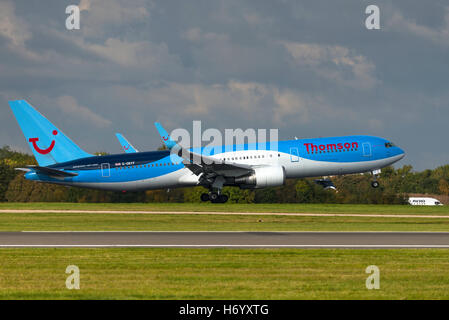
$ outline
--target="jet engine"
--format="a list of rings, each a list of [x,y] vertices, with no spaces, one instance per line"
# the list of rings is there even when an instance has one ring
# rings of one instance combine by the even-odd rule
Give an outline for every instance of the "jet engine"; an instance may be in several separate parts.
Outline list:
[[[235,178],[235,184],[239,185],[241,188],[245,189],[260,188],[280,186],[284,185],[285,183],[286,176],[284,167],[280,166],[266,166],[264,167],[258,167],[253,169],[253,173],[242,177]]]

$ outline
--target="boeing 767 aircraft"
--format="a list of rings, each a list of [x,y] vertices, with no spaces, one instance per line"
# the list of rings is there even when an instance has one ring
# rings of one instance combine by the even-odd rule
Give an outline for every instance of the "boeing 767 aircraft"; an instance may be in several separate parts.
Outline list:
[[[382,167],[391,165],[404,157],[404,151],[388,140],[378,137],[364,135],[278,141],[276,150],[271,150],[269,142],[263,147],[259,144],[250,144],[214,147],[208,155],[202,155],[202,149],[184,149],[173,140],[159,123],[155,123],[161,137],[168,149],[163,151],[135,152],[101,156],[95,156],[84,151],[28,103],[24,99],[8,102],[39,165],[16,169],[26,171],[25,178],[36,181],[71,186],[120,191],[132,191],[181,187],[203,186],[210,191],[201,195],[201,200],[216,203],[224,203],[229,199],[222,191],[223,186],[236,186],[242,188],[258,188],[282,186],[288,178],[297,178],[371,172],[374,178],[372,187],[379,187],[376,177]],[[127,147],[132,145],[123,140]]]

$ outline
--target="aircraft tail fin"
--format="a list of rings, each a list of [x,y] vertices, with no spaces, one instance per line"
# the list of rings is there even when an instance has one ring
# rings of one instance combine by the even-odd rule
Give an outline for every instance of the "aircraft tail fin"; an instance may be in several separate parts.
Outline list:
[[[119,141],[120,144],[126,153],[134,153],[139,152],[122,134],[118,133],[116,133],[116,136]]]
[[[160,123],[156,122],[154,123],[164,143],[169,150],[170,150],[178,144],[173,140],[172,139],[168,133],[162,126]]]
[[[41,166],[48,166],[53,164],[93,156],[84,151],[71,140],[66,135],[35,109],[25,100],[16,100],[14,101],[9,101],[10,106],[33,153],[40,167]]]

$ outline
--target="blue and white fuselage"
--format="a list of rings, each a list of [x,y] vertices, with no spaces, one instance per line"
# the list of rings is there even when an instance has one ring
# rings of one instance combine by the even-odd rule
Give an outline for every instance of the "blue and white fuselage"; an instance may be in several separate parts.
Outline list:
[[[216,147],[209,153],[210,157],[219,160],[223,160],[238,164],[243,164],[260,167],[267,166],[276,166],[284,168],[286,178],[296,178],[369,172],[395,163],[404,156],[404,152],[398,147],[385,147],[390,142],[382,138],[367,136],[348,136],[342,137],[292,140],[278,142],[278,151],[254,149],[245,145],[236,145],[231,149],[241,151],[220,152],[212,154],[221,147]],[[77,176],[63,178],[53,178],[33,172],[29,172],[25,175],[27,179],[78,186],[120,191],[125,190],[140,190],[194,186],[199,185],[199,177],[186,168],[181,157],[173,155],[167,150],[90,157],[52,165],[48,167],[60,170],[77,172]],[[307,150],[306,144],[324,146],[336,144],[337,148],[331,148],[323,150]],[[344,143],[357,143],[357,148],[345,148]],[[342,148],[338,149],[338,143],[343,144]]]
[[[398,161],[404,157],[404,151],[389,141],[379,137],[363,135],[281,141],[277,142],[277,150],[271,150],[269,143],[265,145],[253,144],[208,147],[206,158],[210,162],[193,164],[191,155],[204,155],[204,149],[188,149],[188,159],[181,152],[163,151],[139,152],[100,156],[89,155],[83,151],[26,102],[21,100],[9,102],[40,166],[23,168],[26,172],[25,179],[81,187],[120,191],[129,191],[196,186],[202,185],[212,190],[218,190],[227,185],[245,188],[261,188],[285,184],[285,179],[370,172],[375,172]],[[169,148],[176,145],[158,123],[160,133]]]

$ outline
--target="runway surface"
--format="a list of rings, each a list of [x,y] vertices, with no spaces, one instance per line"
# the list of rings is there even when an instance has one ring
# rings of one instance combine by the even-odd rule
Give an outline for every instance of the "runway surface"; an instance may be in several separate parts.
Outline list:
[[[247,248],[347,248],[449,248],[449,232],[127,232],[0,232],[0,247],[153,247],[208,248],[212,247]]]

